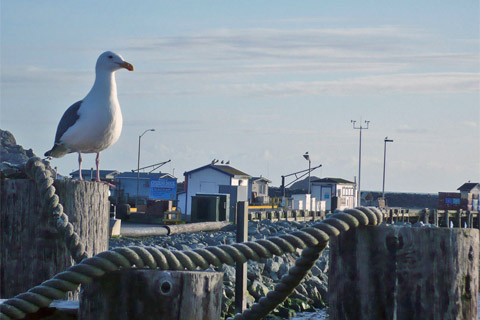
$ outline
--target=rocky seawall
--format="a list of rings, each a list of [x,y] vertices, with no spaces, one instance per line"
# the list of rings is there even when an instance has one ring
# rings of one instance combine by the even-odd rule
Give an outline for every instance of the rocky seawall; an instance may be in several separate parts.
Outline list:
[[[328,280],[327,276],[329,265],[327,247],[311,271],[290,297],[284,303],[277,307],[270,318],[289,318],[295,316],[299,312],[312,312],[325,307],[325,303],[328,299]],[[202,232],[187,234],[179,234],[168,236],[162,236],[138,238],[111,238],[110,243],[110,248],[133,245],[154,246],[165,248],[171,250],[188,250],[223,244],[235,244],[235,226],[228,226],[222,230],[215,232]],[[249,307],[272,289],[279,280],[294,263],[300,252],[293,254],[288,254],[263,260],[259,262],[248,262],[247,281],[248,294],[247,299],[247,307]],[[249,240],[265,239],[266,237],[290,233],[314,223],[274,222],[264,220],[259,222],[249,222],[248,231]],[[211,268],[211,270],[219,271],[224,273],[224,285],[222,309],[222,318],[234,316],[235,268],[232,266],[224,265],[221,269]]]

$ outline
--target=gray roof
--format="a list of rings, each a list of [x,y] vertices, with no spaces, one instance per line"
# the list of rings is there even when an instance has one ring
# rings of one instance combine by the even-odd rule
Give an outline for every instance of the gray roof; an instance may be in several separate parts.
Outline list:
[[[204,166],[184,173],[185,176],[189,174],[203,170],[209,168],[219,171],[228,175],[232,177],[236,177],[240,176],[242,177],[251,178],[251,176],[235,168],[228,165],[219,165],[209,164]]]
[[[268,179],[264,177],[253,177],[251,180],[251,182],[256,182],[254,181],[262,180],[268,183],[270,183],[272,182]]]
[[[170,178],[174,178],[173,176],[168,173],[150,173],[140,172],[140,175],[139,175],[141,179],[153,179]],[[122,179],[136,179],[137,177],[137,172],[123,172],[115,176],[115,180]]]
[[[470,183],[465,183],[456,190],[468,192],[471,191],[471,190],[479,185],[479,183],[472,183],[468,182]]]
[[[324,178],[320,179],[312,180],[311,182],[327,183],[344,184],[354,184],[356,183],[340,178]]]

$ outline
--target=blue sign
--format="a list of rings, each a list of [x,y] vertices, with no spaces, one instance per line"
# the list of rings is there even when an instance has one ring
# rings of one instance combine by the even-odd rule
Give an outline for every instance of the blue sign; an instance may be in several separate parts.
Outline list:
[[[150,184],[150,188],[149,199],[162,200],[175,200],[176,196],[177,183],[177,179],[166,178],[162,179],[151,179]]]

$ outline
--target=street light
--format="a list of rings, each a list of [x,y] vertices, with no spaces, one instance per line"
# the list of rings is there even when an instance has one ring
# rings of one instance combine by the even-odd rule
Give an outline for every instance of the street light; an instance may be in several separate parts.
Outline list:
[[[140,153],[141,139],[143,135],[150,131],[155,131],[155,129],[146,129],[139,137],[138,147],[137,170],[137,191],[136,196],[135,207],[138,208],[139,189],[139,183],[140,165]]]
[[[367,129],[368,129],[369,123],[370,121],[365,120],[364,122],[366,125],[364,128],[360,120],[360,125],[359,127],[355,126],[356,122],[357,121],[351,120],[351,122],[353,125],[353,129],[358,129],[360,130],[359,139],[359,168],[358,179],[357,198],[357,206],[360,206],[361,202],[361,153],[361,148],[362,134],[362,130]]]
[[[311,162],[310,157],[307,151],[303,156],[309,163],[308,176],[308,194],[310,194],[310,180],[311,166]]]
[[[385,177],[386,159],[386,148],[387,142],[393,142],[395,141],[387,138],[389,137],[385,137],[384,142],[384,157],[383,174],[383,179],[382,194],[382,198],[385,199]]]

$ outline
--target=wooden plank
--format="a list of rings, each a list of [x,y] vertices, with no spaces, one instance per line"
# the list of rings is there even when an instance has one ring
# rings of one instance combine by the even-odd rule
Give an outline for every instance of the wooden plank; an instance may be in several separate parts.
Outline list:
[[[213,221],[209,222],[204,222],[192,223],[176,225],[172,225],[164,226],[169,230],[169,234],[188,233],[204,231],[203,232],[220,230],[222,228],[228,225],[230,225],[230,221]]]
[[[121,236],[126,237],[134,237],[157,236],[168,235],[169,232],[166,226],[146,224],[122,223],[120,232]]]

